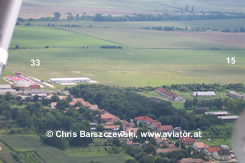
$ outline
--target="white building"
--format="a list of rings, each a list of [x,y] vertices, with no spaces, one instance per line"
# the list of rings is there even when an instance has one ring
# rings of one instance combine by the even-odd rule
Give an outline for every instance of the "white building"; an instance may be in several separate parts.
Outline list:
[[[17,91],[14,89],[12,89],[11,85],[5,84],[1,85],[0,86],[0,95],[4,95],[8,92],[12,94],[14,96],[15,96],[17,95]]]
[[[205,97],[209,97],[216,96],[216,93],[213,91],[205,91],[201,92],[199,91],[197,92],[193,92],[192,96],[196,97],[200,96]]]
[[[5,90],[0,90],[0,95],[4,95],[8,92],[13,96],[17,96],[17,91],[14,89],[7,89]]]
[[[82,77],[80,78],[51,78],[50,77],[49,82],[54,84],[56,83],[61,84],[66,84],[81,83],[90,83],[91,81],[91,79],[86,77]]]
[[[228,96],[232,98],[241,99],[245,100],[245,94],[241,94],[234,91],[230,91],[227,93],[227,97]]]
[[[229,113],[226,111],[219,111],[215,112],[205,112],[206,115],[210,115],[219,116],[226,116],[230,114],[231,113]]]
[[[5,90],[12,89],[11,85],[7,84],[1,84],[0,86],[0,90]]]

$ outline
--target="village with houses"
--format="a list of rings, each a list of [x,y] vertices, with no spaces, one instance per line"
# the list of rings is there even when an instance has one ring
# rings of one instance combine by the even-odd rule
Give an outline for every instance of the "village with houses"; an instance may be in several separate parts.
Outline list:
[[[121,119],[107,111],[106,108],[101,108],[96,104],[92,104],[82,98],[76,98],[70,95],[68,91],[60,91],[58,96],[60,100],[68,100],[69,95],[70,97],[69,106],[64,110],[66,111],[72,108],[79,110],[81,105],[88,108],[92,111],[96,112],[100,120],[90,121],[90,127],[91,131],[97,131],[98,124],[102,126],[104,131],[117,132],[132,132],[136,135],[139,134],[138,131],[143,129],[149,132],[187,132],[178,126],[173,126],[168,124],[164,124],[148,116],[144,115],[136,117],[128,121],[124,119]],[[187,137],[179,137],[178,139],[158,137],[153,137],[157,144],[156,155],[164,154],[175,151],[179,151],[183,148],[191,148],[196,152],[203,154],[210,161],[205,161],[200,158],[184,158],[178,161],[178,163],[200,163],[236,161],[236,158],[232,150],[228,145],[224,144],[220,146],[208,146],[197,138]],[[36,100],[49,99],[49,100],[58,93],[51,84],[37,79],[22,76],[20,72],[16,72],[16,77],[6,76],[5,80],[9,82],[9,85],[0,85],[0,94],[4,95],[8,92],[14,96],[21,97],[21,100],[32,99],[36,98]],[[193,111],[195,114],[210,115],[215,116],[225,122],[233,122],[240,117],[237,115],[233,115],[227,111],[210,111],[208,107],[202,107],[196,106]],[[162,87],[155,89],[155,91],[167,100],[180,102],[184,102],[186,100],[178,95]],[[119,141],[124,145],[132,147],[140,147],[149,143],[149,141],[139,142],[132,137],[126,138],[120,136]],[[191,93],[193,97],[213,97],[217,95],[214,91],[206,91],[198,92],[199,91]],[[240,94],[234,91],[230,91],[226,93],[228,97],[245,100],[245,94]],[[58,102],[51,102],[49,109],[56,109]],[[87,83],[89,79],[83,78],[85,80],[81,80],[77,83]],[[58,79],[56,82],[60,81],[62,79]],[[70,81],[66,81],[63,83],[67,83]],[[111,138],[107,138],[109,142]],[[55,79],[51,80],[55,82]]]

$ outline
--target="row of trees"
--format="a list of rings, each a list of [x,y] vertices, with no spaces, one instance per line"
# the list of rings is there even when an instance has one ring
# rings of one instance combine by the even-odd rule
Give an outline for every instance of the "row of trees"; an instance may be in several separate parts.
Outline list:
[[[113,22],[134,21],[158,21],[179,20],[198,20],[219,19],[228,19],[241,18],[245,18],[245,14],[241,13],[229,13],[213,12],[211,13],[206,13],[198,14],[194,13],[186,14],[181,14],[175,15],[170,13],[156,14],[137,14],[120,16],[104,15],[97,13],[99,14],[93,15],[87,15],[86,13],[73,15],[72,13],[67,13],[67,17],[66,20],[71,21],[80,21],[85,20],[96,21],[100,21],[105,22],[103,21]],[[35,19],[31,18],[27,20],[32,21],[38,20],[41,21],[57,21],[61,20],[61,13],[59,12],[54,12],[54,17],[44,17],[39,19]],[[22,19],[23,20],[19,22],[21,22],[24,20]],[[187,9],[188,11],[188,6]]]
[[[145,148],[137,147],[126,147],[125,152],[136,159],[134,160],[127,160],[126,163],[138,163],[136,162],[139,161],[141,163],[175,163],[183,158],[201,158],[206,161],[210,160],[204,155],[205,154],[193,150],[192,147],[186,148],[179,151],[175,151],[163,154],[160,155],[154,158],[148,155],[153,153],[151,152],[154,151],[154,145],[151,143],[148,144],[143,147]]]
[[[233,90],[238,91],[245,92],[245,85],[241,83],[233,84],[223,85],[215,83],[216,84],[207,84],[204,83],[200,84],[173,84],[170,86],[163,86],[163,87],[168,89],[177,90],[182,92],[193,91],[216,91]]]

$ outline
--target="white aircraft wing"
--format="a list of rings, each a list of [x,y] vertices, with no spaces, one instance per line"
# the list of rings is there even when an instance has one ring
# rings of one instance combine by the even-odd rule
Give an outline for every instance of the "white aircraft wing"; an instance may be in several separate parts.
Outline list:
[[[8,50],[12,37],[16,22],[19,12],[21,6],[22,0],[0,0],[0,77],[1,75],[3,70],[7,63],[8,57]]]

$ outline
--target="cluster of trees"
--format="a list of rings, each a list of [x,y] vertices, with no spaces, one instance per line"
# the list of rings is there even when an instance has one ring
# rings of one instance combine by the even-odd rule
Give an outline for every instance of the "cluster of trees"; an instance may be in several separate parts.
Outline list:
[[[192,99],[193,100],[188,99],[186,100],[184,105],[185,109],[194,109],[195,106],[208,107],[210,107],[210,109],[218,110],[222,110],[220,109],[224,108],[229,111],[234,113],[235,114],[239,114],[243,111],[245,110],[245,101],[241,99],[237,99],[223,98],[207,99],[209,100],[203,99],[205,100],[199,100],[196,98]]]
[[[105,46],[101,46],[100,48],[105,49],[122,49],[122,47],[120,46],[116,46],[104,45]]]
[[[177,90],[182,92],[193,91],[223,91],[228,89],[229,90],[233,90],[238,91],[245,92],[245,85],[241,83],[233,84],[223,85],[215,83],[216,84],[207,84],[204,83],[200,84],[173,84],[170,86],[163,86],[163,87],[168,89]]]
[[[230,138],[232,134],[232,129],[231,127],[229,128],[222,127],[224,128],[211,127],[208,132],[204,132],[202,135],[203,138],[213,138],[211,139],[216,138],[222,138],[227,139],[225,138]]]
[[[158,21],[179,20],[198,20],[219,19],[228,19],[241,18],[245,18],[245,14],[241,13],[231,13],[213,12],[198,14],[192,12],[192,13],[188,14],[184,14],[184,13],[178,15],[174,15],[169,13],[157,14],[137,14],[120,16],[104,15],[97,13],[99,14],[93,15],[88,15],[85,13],[81,14],[77,14],[67,13],[67,17],[66,20],[71,21],[82,21],[86,20],[93,21],[105,22],[105,21],[110,22],[114,22],[135,21]],[[57,21],[62,20],[61,17],[61,13],[59,12],[54,12],[54,17],[43,17],[39,19],[35,19],[31,18],[27,20],[29,21]],[[23,22],[24,19],[20,18],[19,17],[18,22]],[[188,7],[187,5],[186,12],[190,11],[189,10]],[[194,8],[191,9],[194,10]]]
[[[171,26],[155,26],[153,27],[143,27],[143,29],[149,29],[163,31],[185,31],[183,30],[187,31],[187,27],[184,28]]]
[[[98,113],[94,112],[89,109],[78,104],[80,108],[79,111],[71,108],[67,110],[69,97],[67,101],[58,99],[57,96],[53,96],[51,100],[42,100],[42,102],[24,102],[17,98],[17,99],[9,94],[4,95],[6,96],[0,96],[0,114],[5,116],[6,120],[15,122],[17,124],[13,124],[25,129],[35,132],[39,134],[43,142],[58,148],[63,149],[69,145],[74,146],[86,146],[92,142],[92,138],[84,138],[82,139],[78,137],[70,138],[58,138],[55,136],[51,138],[44,136],[47,130],[51,130],[55,132],[56,130],[73,131],[79,133],[79,130],[90,131],[89,121],[96,117]],[[54,101],[58,101],[57,108],[58,109],[52,110],[45,109],[45,106],[51,104],[49,103]]]
[[[236,32],[234,33],[239,32],[245,32],[245,28],[244,27],[240,27],[238,30],[237,28],[233,30],[228,28],[223,29],[222,32]]]
[[[153,144],[151,143],[149,143],[142,148],[142,147],[130,147],[130,146],[125,148],[126,153],[133,157],[134,157],[135,161],[131,159],[126,161],[125,163],[137,163],[137,161],[141,163],[175,163],[183,158],[200,158],[206,161],[210,160],[202,153],[196,151],[191,147],[183,149],[179,151],[175,151],[163,154],[158,155],[160,156],[152,157],[148,155],[153,153],[149,151],[154,151]]]
[[[87,101],[93,104],[97,104],[101,108],[103,108],[122,119],[128,120],[133,119],[138,116],[148,116],[154,119],[159,121],[163,124],[167,124],[181,127],[186,130],[199,128],[203,129],[207,129],[212,124],[222,124],[224,121],[220,120],[213,116],[206,116],[198,117],[193,114],[189,114],[183,110],[178,110],[174,108],[170,102],[166,101],[155,102],[148,98],[144,96],[138,95],[138,94],[128,90],[127,89],[117,88],[101,85],[80,85],[70,89],[70,93],[76,97],[82,97]]]

